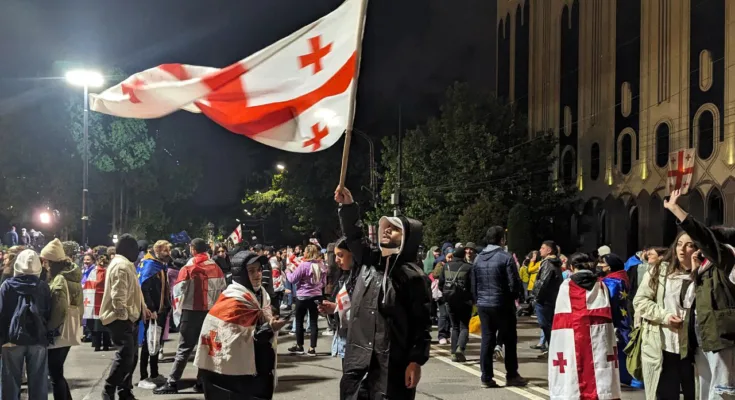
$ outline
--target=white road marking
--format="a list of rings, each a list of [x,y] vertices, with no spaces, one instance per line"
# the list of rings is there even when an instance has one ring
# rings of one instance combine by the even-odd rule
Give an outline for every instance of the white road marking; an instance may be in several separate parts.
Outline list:
[[[450,353],[446,350],[433,345],[431,345],[434,354],[433,358],[461,370],[469,373],[477,377],[481,377],[481,372],[476,369],[462,363],[456,363],[451,361],[451,359],[445,356],[437,355],[439,353],[449,355]],[[518,387],[512,387],[502,386],[501,388],[505,389],[522,396],[530,400],[545,400],[545,399]],[[494,378],[500,385],[504,385],[507,383],[503,379],[496,377]],[[505,374],[495,370],[493,372],[497,375],[503,376]]]

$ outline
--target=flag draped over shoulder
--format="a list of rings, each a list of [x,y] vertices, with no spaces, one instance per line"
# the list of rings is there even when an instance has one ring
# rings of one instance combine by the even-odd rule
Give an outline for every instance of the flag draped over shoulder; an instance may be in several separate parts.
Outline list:
[[[218,297],[227,286],[224,274],[214,261],[209,258],[207,253],[195,255],[179,272],[177,281],[173,289],[174,304],[173,311],[174,322],[179,326],[182,310],[206,311],[210,310],[217,301]]]
[[[240,376],[257,374],[254,345],[254,336],[257,325],[265,322],[269,319],[271,302],[269,296],[265,290],[261,291],[263,298],[261,306],[255,294],[244,286],[234,282],[223,292],[204,320],[196,353],[194,364],[199,368],[220,374]],[[275,335],[271,341],[274,352],[274,358],[277,344]]]
[[[166,265],[161,262],[153,257],[150,253],[146,253],[146,254],[141,261],[137,270],[139,282],[140,286],[147,280],[162,271],[166,270]]]
[[[602,282],[596,281],[590,291],[584,289],[571,279],[563,280],[557,299],[549,349],[548,372],[550,399],[587,400],[609,400],[621,398],[619,371],[619,359],[615,337],[608,290]]]
[[[322,150],[334,144],[352,123],[359,44],[362,40],[365,0],[346,0],[335,11],[248,57],[222,69],[179,64],[166,64],[138,73],[97,95],[91,95],[90,106],[93,111],[129,118],[155,118],[167,115],[181,109],[204,114],[232,132],[243,135],[270,146],[293,152],[312,152]]]
[[[105,287],[105,282],[106,268],[101,268],[98,266],[90,270],[86,280],[83,285],[83,319],[99,319],[99,314]]]
[[[633,321],[628,312],[630,304],[632,300],[629,296],[629,290],[630,286],[628,276],[625,270],[610,273],[602,280],[608,290],[610,297],[611,312],[614,326],[616,330],[616,336],[618,356],[620,360],[625,360],[626,356],[624,350],[630,340],[630,336],[633,326]],[[620,378],[622,383],[633,386],[640,387],[640,381],[633,385],[633,377],[628,373],[625,362],[620,362]]]

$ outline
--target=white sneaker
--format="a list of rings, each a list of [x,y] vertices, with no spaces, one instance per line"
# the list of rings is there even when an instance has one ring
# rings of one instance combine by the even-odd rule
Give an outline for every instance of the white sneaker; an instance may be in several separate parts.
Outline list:
[[[449,342],[445,339],[443,338],[439,340],[439,344],[441,345],[445,345]]]
[[[152,390],[157,388],[158,386],[154,381],[150,379],[146,379],[139,382],[137,386],[142,389],[148,390]]]
[[[287,309],[289,307],[285,304],[281,304],[280,309],[283,310]]]
[[[330,330],[325,330],[323,333],[323,335],[328,336],[334,336],[334,331]]]

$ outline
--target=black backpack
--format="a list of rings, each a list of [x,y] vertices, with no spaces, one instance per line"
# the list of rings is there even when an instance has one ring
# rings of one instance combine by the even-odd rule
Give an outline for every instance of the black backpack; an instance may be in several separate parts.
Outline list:
[[[465,287],[465,279],[458,280],[460,273],[464,271],[468,273],[470,268],[466,265],[462,264],[457,272],[450,272],[448,263],[444,268],[444,276],[445,280],[442,297],[446,302],[453,303],[461,303],[469,300],[470,288]],[[451,280],[450,278],[450,274],[454,274]]]
[[[18,294],[18,302],[11,320],[8,332],[9,334],[8,341],[13,344],[20,345],[28,345],[45,344],[41,342],[46,336],[46,326],[39,314],[38,307],[33,296],[28,294]]]

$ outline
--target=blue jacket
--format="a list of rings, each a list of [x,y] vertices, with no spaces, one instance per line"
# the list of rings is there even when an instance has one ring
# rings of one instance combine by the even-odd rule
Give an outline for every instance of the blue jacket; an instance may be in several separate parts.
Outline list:
[[[473,297],[478,307],[504,307],[513,305],[515,300],[522,298],[523,287],[516,264],[511,254],[497,246],[489,245],[479,254],[475,260],[471,275],[472,291]]]
[[[12,247],[18,245],[19,238],[17,232],[13,231],[8,231],[5,235],[5,245],[9,247]]]
[[[18,302],[21,295],[28,295],[32,297],[37,309],[37,313],[44,324],[47,324],[50,318],[51,310],[51,294],[50,289],[47,283],[39,279],[39,277],[30,275],[23,275],[9,278],[5,280],[0,288],[0,341],[3,345],[8,342],[10,325],[14,315],[17,311]],[[37,345],[48,346],[48,336],[37,338]]]

